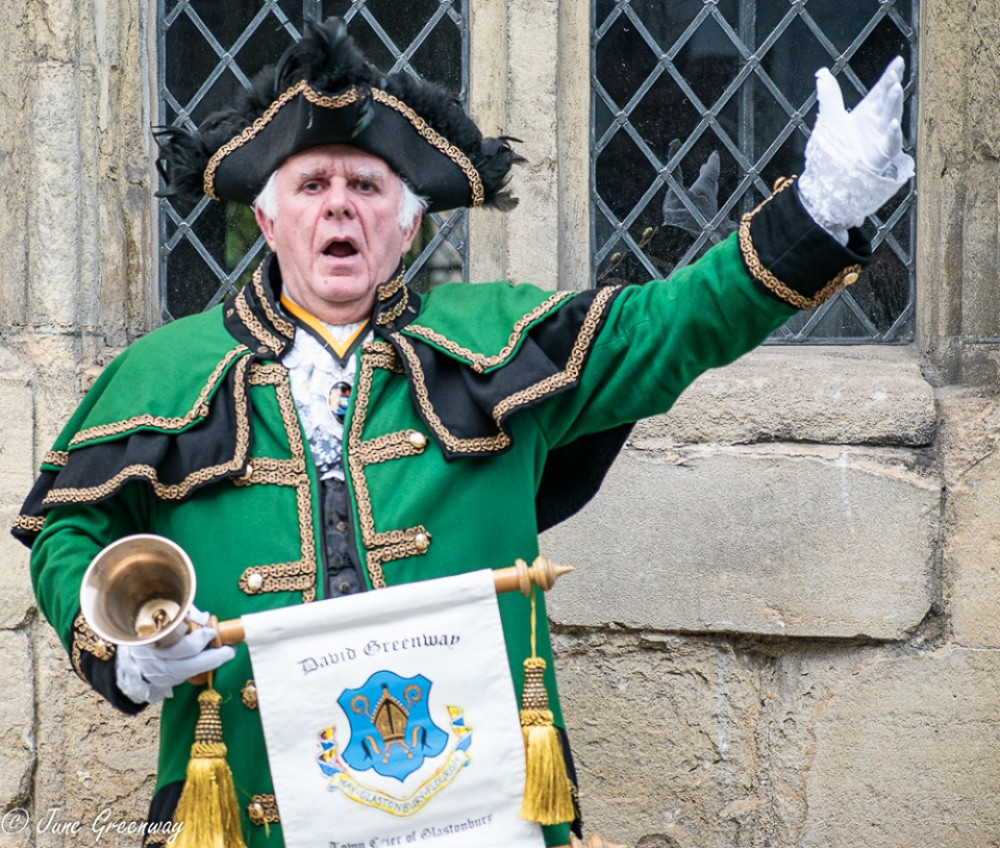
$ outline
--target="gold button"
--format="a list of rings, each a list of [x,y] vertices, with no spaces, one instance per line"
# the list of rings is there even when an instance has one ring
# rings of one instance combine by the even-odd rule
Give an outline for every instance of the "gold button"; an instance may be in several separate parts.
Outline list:
[[[427,446],[427,437],[418,431],[410,431],[408,438],[409,441],[412,446],[421,450]]]
[[[414,545],[421,551],[426,551],[430,545],[430,537],[424,532],[417,532],[414,537]]]
[[[852,285],[857,282],[859,278],[859,273],[852,271],[844,275],[843,281],[844,285],[848,286]]]
[[[258,572],[253,572],[248,575],[247,582],[248,587],[253,591],[258,591],[262,588],[264,580],[263,575]]]
[[[248,463],[246,467],[245,473],[241,476],[240,480],[250,480],[253,474],[254,470],[252,464]]]
[[[265,820],[263,805],[260,802],[256,801],[248,805],[248,817],[251,823],[258,826],[264,824]]]
[[[241,691],[241,699],[243,703],[248,709],[255,710],[258,706],[257,692],[254,680],[252,679],[247,681]]]

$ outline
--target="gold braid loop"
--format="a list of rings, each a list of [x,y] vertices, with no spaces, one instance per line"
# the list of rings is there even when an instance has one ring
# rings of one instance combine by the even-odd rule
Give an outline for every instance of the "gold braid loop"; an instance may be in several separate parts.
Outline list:
[[[753,244],[750,230],[751,220],[759,212],[778,194],[794,184],[795,178],[781,178],[776,182],[773,194],[760,203],[754,210],[744,215],[739,226],[739,246],[748,269],[753,277],[781,300],[799,309],[812,309],[824,303],[838,291],[857,282],[862,269],[860,264],[853,264],[843,269],[811,298],[805,296],[782,282],[769,270],[763,264]]]

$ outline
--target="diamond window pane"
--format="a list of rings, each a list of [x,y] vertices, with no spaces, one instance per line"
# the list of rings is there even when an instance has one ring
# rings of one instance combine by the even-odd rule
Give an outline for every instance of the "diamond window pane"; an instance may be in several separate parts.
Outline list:
[[[273,63],[300,36],[305,22],[337,15],[345,18],[351,35],[369,58],[383,69],[417,73],[447,89],[466,104],[468,85],[468,0],[412,0],[404,5],[390,0],[195,0],[160,0],[158,14],[158,70],[159,124],[167,126],[194,126],[223,106],[265,66]],[[244,285],[267,250],[248,208],[204,200],[194,203],[165,198],[160,200],[160,303],[164,321],[212,307]],[[444,281],[467,280],[468,212],[459,210],[448,215],[428,215],[406,260],[409,280],[420,290]]]
[[[737,220],[767,196],[776,178],[799,172],[809,129],[815,120],[814,70],[829,66],[840,82],[848,108],[858,102],[894,55],[907,59],[903,131],[910,142],[916,135],[917,0],[847,3],[837,0],[593,0],[591,202],[593,279],[595,284],[642,283],[691,262],[735,229]],[[912,184],[867,223],[875,242],[875,260],[858,283],[816,310],[797,316],[771,338],[776,343],[905,343],[914,337],[914,280],[915,188]],[[690,196],[686,190],[703,166],[718,159],[718,202]]]

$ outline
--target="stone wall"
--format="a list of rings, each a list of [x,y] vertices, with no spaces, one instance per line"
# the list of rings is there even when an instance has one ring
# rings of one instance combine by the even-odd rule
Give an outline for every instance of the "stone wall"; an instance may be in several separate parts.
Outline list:
[[[1000,9],[994,3],[924,0],[921,10],[917,344],[902,348],[764,349],[698,381],[669,415],[640,423],[600,495],[581,515],[543,537],[545,551],[578,567],[550,599],[564,695],[589,826],[639,848],[996,846],[1000,829],[997,686],[1000,679],[1000,487],[998,365],[998,165]],[[154,3],[146,0],[21,0],[0,6],[0,180],[6,212],[0,226],[0,516],[11,521],[42,455],[90,381],[115,352],[155,324],[155,225],[150,166]],[[472,216],[473,275],[582,287],[587,279],[588,4],[563,0],[475,0],[472,31],[474,108],[485,130],[522,136],[529,164],[516,179],[522,205],[512,214]],[[93,836],[57,832],[59,822],[141,821],[150,792],[155,751],[155,711],[125,721],[81,685],[32,602],[26,552],[0,535],[0,666],[6,669],[0,713],[0,847],[88,845]],[[100,845],[134,845],[135,837],[106,835]],[[31,815],[30,827],[16,830],[21,808]]]

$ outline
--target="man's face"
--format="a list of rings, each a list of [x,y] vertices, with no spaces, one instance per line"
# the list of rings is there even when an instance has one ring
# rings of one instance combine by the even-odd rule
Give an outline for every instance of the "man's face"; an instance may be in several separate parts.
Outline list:
[[[276,171],[277,217],[272,221],[258,209],[255,217],[279,264],[285,293],[294,301],[328,323],[343,324],[362,320],[370,315],[377,285],[386,282],[413,241],[421,216],[404,232],[396,219],[403,190],[397,175],[382,159],[350,146],[332,145],[308,149],[287,159]]]

